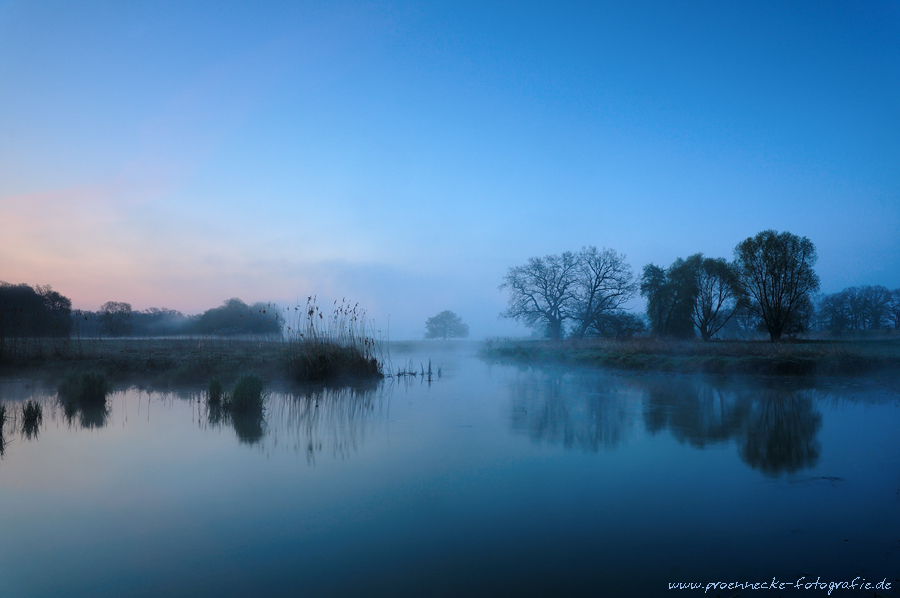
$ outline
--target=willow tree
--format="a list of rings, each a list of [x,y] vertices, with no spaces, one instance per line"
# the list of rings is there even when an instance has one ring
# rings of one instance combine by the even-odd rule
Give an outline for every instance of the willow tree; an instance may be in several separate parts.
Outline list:
[[[739,243],[735,249],[735,261],[742,289],[752,301],[752,306],[762,321],[772,341],[779,340],[784,333],[798,329],[799,319],[810,306],[810,295],[819,288],[819,278],[813,269],[817,258],[816,247],[807,237],[800,237],[791,233],[766,230]]]

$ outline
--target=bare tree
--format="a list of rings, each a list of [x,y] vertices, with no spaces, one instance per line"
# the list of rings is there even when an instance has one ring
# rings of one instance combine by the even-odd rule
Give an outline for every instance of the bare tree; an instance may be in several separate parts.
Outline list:
[[[552,339],[558,340],[562,337],[565,322],[575,317],[574,305],[580,259],[570,251],[559,255],[549,255],[542,258],[532,257],[526,265],[509,268],[499,289],[509,291],[509,306],[500,316],[522,322],[531,327],[545,326],[547,335]]]
[[[863,330],[878,330],[889,327],[896,323],[892,314],[894,300],[892,292],[880,285],[868,285],[859,287],[848,287],[839,292],[823,296],[818,303],[817,317],[820,328],[835,332]]]
[[[721,330],[734,314],[739,305],[740,293],[737,274],[733,266],[723,258],[703,258],[702,253],[689,257],[686,261],[694,269],[697,293],[692,312],[692,319],[704,342],[713,337]]]
[[[578,262],[574,292],[574,318],[577,323],[572,335],[581,339],[589,332],[600,333],[604,323],[604,316],[614,313],[633,297],[636,291],[636,282],[630,266],[625,260],[625,256],[610,249],[599,250],[593,246],[583,247],[577,256]]]
[[[867,285],[860,288],[859,291],[862,314],[863,326],[869,330],[880,330],[888,325],[891,300],[891,292],[886,288],[880,285]]]
[[[785,332],[798,329],[801,323],[799,316],[810,307],[810,294],[819,288],[819,279],[813,269],[817,256],[814,244],[807,237],[799,237],[788,232],[779,233],[773,230],[766,230],[738,244],[735,250],[735,261],[743,290],[752,299],[754,308],[762,320],[772,341],[779,340]]]

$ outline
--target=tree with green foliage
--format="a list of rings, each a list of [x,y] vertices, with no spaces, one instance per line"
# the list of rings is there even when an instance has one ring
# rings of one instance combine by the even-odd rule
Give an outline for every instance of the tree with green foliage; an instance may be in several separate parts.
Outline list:
[[[735,262],[742,290],[750,298],[752,307],[762,321],[772,341],[780,340],[783,334],[791,334],[804,330],[804,315],[809,316],[811,309],[810,295],[819,288],[819,278],[813,269],[817,258],[816,247],[807,237],[800,237],[791,233],[766,230],[739,243],[735,249]]]
[[[695,275],[695,264],[679,258],[667,269],[650,263],[644,267],[641,279],[640,292],[647,300],[647,312],[652,333],[661,337],[689,338],[694,336],[694,328],[693,313],[698,291]]]
[[[455,312],[445,310],[426,320],[426,329],[425,338],[430,339],[467,338],[469,334],[469,328]]]

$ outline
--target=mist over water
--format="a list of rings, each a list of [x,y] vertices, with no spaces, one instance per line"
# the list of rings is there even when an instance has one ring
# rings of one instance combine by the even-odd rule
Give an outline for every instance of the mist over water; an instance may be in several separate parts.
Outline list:
[[[0,594],[30,596],[448,595],[665,595],[668,581],[824,577],[897,576],[900,475],[895,433],[900,419],[900,397],[894,387],[872,380],[725,379],[490,364],[475,357],[472,344],[396,344],[390,351],[393,363],[433,363],[443,371],[439,381],[410,376],[353,388],[269,386],[263,418],[240,421],[213,412],[200,388],[115,390],[103,415],[67,412],[52,390],[35,379],[0,380],[0,399],[14,412],[28,399],[42,404],[45,417],[37,435],[28,438],[12,419],[4,426],[5,449],[0,464],[0,533],[9,540],[0,549]]]

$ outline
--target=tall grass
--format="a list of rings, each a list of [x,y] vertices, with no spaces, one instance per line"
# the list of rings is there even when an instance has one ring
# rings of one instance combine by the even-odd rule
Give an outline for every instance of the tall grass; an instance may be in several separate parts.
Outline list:
[[[78,373],[70,369],[66,374],[58,389],[59,396],[65,400],[90,405],[100,405],[105,404],[106,398],[111,389],[105,374],[93,372]]]
[[[327,317],[318,306],[314,296],[309,296],[305,305],[294,307],[294,318],[288,321],[286,332],[286,361],[290,376],[298,381],[320,381],[343,378],[382,377],[383,351],[383,342],[376,339],[366,319],[365,310],[344,300],[339,304],[335,301],[331,314]]]
[[[261,413],[264,405],[263,385],[263,381],[260,377],[253,374],[248,374],[240,377],[236,383],[227,404],[230,412],[241,414]]]

